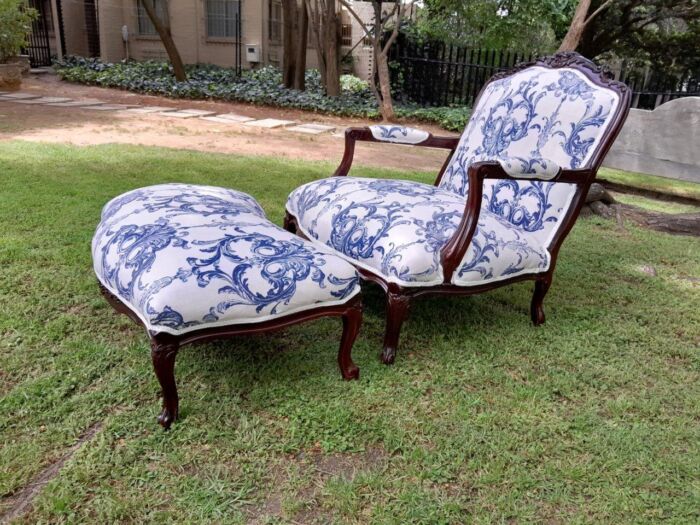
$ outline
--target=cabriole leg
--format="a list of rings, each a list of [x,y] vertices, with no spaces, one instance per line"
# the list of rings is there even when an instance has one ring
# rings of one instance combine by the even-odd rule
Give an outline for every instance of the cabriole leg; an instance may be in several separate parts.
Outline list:
[[[543,300],[551,284],[552,280],[551,276],[547,276],[535,281],[535,287],[531,303],[531,317],[532,321],[535,326],[542,325],[545,321],[545,315],[543,307]]]
[[[387,297],[386,320],[386,326],[383,351],[381,355],[381,359],[384,364],[391,364],[394,362],[398,346],[399,338],[402,325],[408,314],[410,304],[410,300],[408,296],[393,292],[387,291]]]
[[[362,321],[362,303],[358,300],[355,304],[350,307],[342,317],[343,323],[343,332],[338,357],[338,361],[342,376],[346,380],[359,379],[359,368],[354,364],[351,354],[353,346],[360,329]]]
[[[179,401],[174,374],[175,361],[179,346],[176,338],[167,334],[160,334],[152,337],[151,342],[151,353],[154,370],[162,388],[163,404],[163,410],[157,419],[159,424],[167,430],[177,418]]]

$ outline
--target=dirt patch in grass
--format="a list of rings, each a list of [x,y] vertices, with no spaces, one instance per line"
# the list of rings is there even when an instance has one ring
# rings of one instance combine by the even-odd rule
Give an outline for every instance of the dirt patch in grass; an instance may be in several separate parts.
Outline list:
[[[28,512],[31,508],[33,501],[47,484],[57,476],[64,465],[82,446],[93,438],[101,428],[102,422],[97,422],[84,431],[73,446],[70,447],[63,456],[43,469],[28,485],[6,498],[3,498],[3,503],[5,510],[0,517],[0,524],[10,523],[12,521],[19,518]]]
[[[323,488],[327,481],[335,478],[350,483],[359,474],[383,468],[386,464],[390,455],[382,447],[372,447],[361,453],[336,453],[326,454],[317,448],[290,456],[275,466],[271,471],[270,477],[272,489],[261,504],[250,506],[246,511],[250,524],[264,523],[267,517],[284,517],[284,499],[289,496],[277,487],[289,486],[293,476],[298,476],[302,480],[293,497],[299,504],[300,508],[293,512],[293,523],[325,523],[331,521],[333,517],[323,505]]]
[[[158,114],[136,115],[123,112],[102,112],[87,109],[29,105],[1,102],[0,107],[0,139],[17,139],[84,146],[102,144],[134,144],[213,152],[270,156],[294,159],[340,162],[344,149],[344,138],[329,134],[311,136],[280,129],[262,129],[236,124],[220,124],[195,118],[180,120]],[[347,127],[370,125],[370,121],[348,118],[339,118],[301,111],[224,102],[177,100],[153,96],[139,95],[119,90],[70,84],[59,80],[54,76],[46,75],[39,78],[32,78],[23,83],[23,91],[44,95],[69,97],[75,99],[93,98],[111,103],[200,109],[222,113],[234,113],[258,119],[273,118],[303,123],[320,123],[336,127],[336,133],[343,133]],[[446,150],[377,144],[363,144],[357,147],[356,162],[361,165],[435,172],[436,176],[446,156]],[[440,135],[455,135],[434,126],[420,124],[421,128]]]

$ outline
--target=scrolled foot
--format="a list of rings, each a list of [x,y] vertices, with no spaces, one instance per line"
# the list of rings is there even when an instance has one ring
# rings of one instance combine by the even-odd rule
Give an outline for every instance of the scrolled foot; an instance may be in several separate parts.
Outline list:
[[[177,418],[177,414],[171,414],[167,408],[164,408],[161,413],[157,418],[157,422],[166,430],[170,429],[171,425]]]
[[[383,364],[393,364],[395,360],[396,356],[396,348],[385,347],[381,354],[381,360]]]
[[[342,317],[343,321],[343,333],[341,338],[341,342],[338,354],[338,362],[341,373],[344,380],[351,380],[359,378],[359,369],[354,363],[351,356],[352,348],[360,329],[362,321],[362,305],[360,296],[358,296],[348,308]]]
[[[530,309],[532,323],[536,326],[542,325],[545,321],[545,314],[543,306],[543,300],[551,284],[551,277],[542,279],[536,281]]]
[[[179,401],[174,374],[175,364],[175,360],[179,347],[177,339],[166,334],[160,334],[151,338],[151,353],[154,370],[161,386],[163,399],[163,410],[157,419],[158,423],[167,430],[177,418],[178,414]]]

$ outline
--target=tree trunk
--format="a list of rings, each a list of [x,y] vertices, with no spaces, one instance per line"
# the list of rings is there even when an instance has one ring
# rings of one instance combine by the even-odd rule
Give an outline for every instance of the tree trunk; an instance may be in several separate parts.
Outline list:
[[[395,119],[395,115],[391,91],[390,75],[387,55],[383,52],[375,53],[375,57],[379,84],[379,89],[374,91],[380,95],[378,102],[380,106],[380,111],[384,121],[393,122]]]
[[[326,95],[331,97],[340,96],[340,59],[339,50],[340,26],[338,22],[339,14],[336,8],[336,4],[335,0],[326,0],[324,12],[322,19],[324,31],[323,51],[325,55],[325,81]]]
[[[297,15],[298,8],[296,0],[283,0],[282,4],[283,14],[283,83],[286,88],[294,88],[296,69],[296,60],[297,56],[296,49],[296,36],[295,31],[297,23]]]
[[[568,30],[558,50],[559,52],[568,51],[576,51],[586,26],[588,13],[591,5],[591,0],[580,0]]]
[[[298,24],[297,31],[297,40],[295,68],[294,88],[301,91],[305,90],[306,57],[307,53],[308,25],[309,19],[305,4],[297,8],[297,20]]]
[[[142,4],[147,14],[158,34],[165,48],[172,66],[174,75],[177,81],[183,81],[187,80],[185,69],[181,57],[172,37],[168,21],[161,21],[156,14],[154,5],[152,0],[142,0]]]

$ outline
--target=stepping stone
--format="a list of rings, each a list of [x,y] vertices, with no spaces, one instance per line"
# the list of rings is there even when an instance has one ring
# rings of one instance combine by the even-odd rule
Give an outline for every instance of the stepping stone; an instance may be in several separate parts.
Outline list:
[[[51,103],[45,105],[51,106],[60,107],[71,107],[90,106],[101,105],[106,103],[105,101],[101,101],[96,99],[85,99],[81,100],[75,100],[67,102]]]
[[[288,131],[316,135],[333,132],[336,128],[334,126],[330,126],[317,124],[304,124],[288,128]]]
[[[181,118],[185,119],[188,118],[192,118],[213,115],[217,112],[211,111],[192,109],[186,109],[184,110],[175,111],[163,112],[159,114],[170,117]]]
[[[177,111],[177,109],[168,107],[160,106],[146,106],[142,107],[137,107],[125,110],[125,113],[139,114],[143,114],[158,113],[172,111]]]
[[[116,104],[103,104],[101,105],[97,105],[79,106],[79,108],[88,110],[105,111],[112,111],[123,110],[128,109],[135,106]]]
[[[245,123],[246,126],[250,126],[263,128],[268,129],[272,129],[290,126],[296,123],[292,121],[273,119],[263,119],[261,120],[257,120]]]
[[[72,101],[72,99],[63,97],[40,97],[42,98],[31,99],[17,100],[14,102],[18,103],[31,105],[32,104],[44,104],[63,103]]]
[[[40,98],[40,95],[31,94],[29,93],[18,92],[16,93],[10,93],[2,95],[1,98],[9,100],[23,100]]]
[[[223,115],[207,116],[201,117],[201,119],[213,122],[232,125],[233,124],[239,124],[255,120],[252,118],[234,114],[221,114]]]

